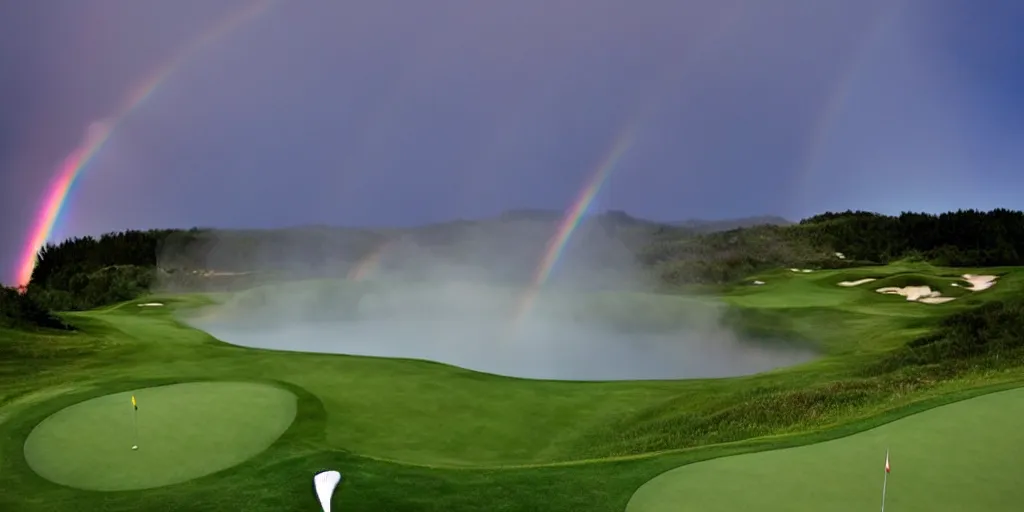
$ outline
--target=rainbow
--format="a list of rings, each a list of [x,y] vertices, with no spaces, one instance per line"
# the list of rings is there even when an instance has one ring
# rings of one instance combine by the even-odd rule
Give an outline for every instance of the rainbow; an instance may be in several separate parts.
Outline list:
[[[847,65],[841,70],[830,91],[819,114],[812,124],[805,150],[800,160],[797,177],[797,202],[804,202],[807,198],[807,188],[812,182],[813,175],[818,171],[833,130],[846,110],[846,106],[856,81],[874,46],[898,20],[907,2],[896,0],[884,6],[849,57]]]
[[[568,242],[605,183],[623,156],[632,145],[635,139],[636,125],[631,123],[616,139],[571,205],[565,212],[552,236],[547,243],[545,251],[517,308],[514,317],[514,325],[518,325],[528,314],[540,291],[563,253]]]
[[[381,258],[387,249],[392,243],[392,241],[386,241],[358,261],[349,271],[347,275],[348,279],[356,281],[362,281],[374,271],[378,268]]]
[[[612,144],[610,149],[601,161],[561,220],[553,236],[549,240],[544,253],[527,289],[517,307],[514,316],[514,324],[521,322],[529,312],[541,289],[560,258],[571,236],[621,158],[632,145],[636,135],[637,128],[642,121],[655,114],[657,105],[656,100],[660,95],[651,90],[646,95],[629,122]],[[709,31],[698,39],[683,55],[682,75],[699,61],[706,57],[709,47],[736,27],[738,23],[748,16],[748,11],[737,4],[726,9],[725,13],[712,24]]]
[[[560,258],[571,236],[621,158],[632,145],[641,119],[646,119],[655,113],[657,104],[654,100],[660,96],[651,90],[646,99],[632,116],[632,120],[614,141],[611,147],[563,217],[554,234],[548,242],[546,249],[527,289],[517,307],[514,317],[514,324],[520,323],[529,312],[541,289]],[[696,41],[684,55],[685,64],[682,68],[685,73],[692,65],[704,58],[710,45],[718,41],[720,36],[729,33],[748,13],[742,6],[736,5],[727,9],[725,13],[711,25],[711,30]]]
[[[120,122],[154,93],[157,88],[196,51],[221,37],[247,21],[268,10],[275,0],[262,0],[228,16],[219,23],[207,30],[176,54],[165,64],[158,68],[136,87],[132,88],[113,115],[90,124],[81,143],[65,158],[45,191],[42,204],[31,226],[31,230],[19,259],[16,278],[18,286],[24,288],[29,283],[39,252],[50,238],[69,194],[79,175],[109,139]]]

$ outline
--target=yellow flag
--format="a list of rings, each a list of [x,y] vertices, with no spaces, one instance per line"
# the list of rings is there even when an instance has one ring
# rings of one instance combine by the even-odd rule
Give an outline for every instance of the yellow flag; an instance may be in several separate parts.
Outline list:
[[[136,399],[134,395],[132,395],[131,397],[131,401],[134,409],[135,408],[137,411],[137,406]]]

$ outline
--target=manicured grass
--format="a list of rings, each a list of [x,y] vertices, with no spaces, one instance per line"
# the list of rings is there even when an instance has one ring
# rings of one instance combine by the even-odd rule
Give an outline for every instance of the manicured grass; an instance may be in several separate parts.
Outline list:
[[[25,440],[25,457],[30,467],[43,477],[60,484],[76,488],[107,491],[150,488],[179,483],[236,465],[266,449],[288,428],[295,416],[295,396],[283,389],[263,384],[238,382],[196,382],[141,389],[98,397],[69,406],[43,420]],[[140,409],[135,412],[130,404],[134,394]],[[137,441],[139,450],[131,450]]]
[[[822,440],[838,430],[854,430],[990,386],[1012,385],[1023,378],[1018,368],[974,370],[939,379],[925,372],[864,377],[864,364],[928,331],[941,317],[991,299],[1021,294],[1024,282],[1018,269],[937,269],[913,263],[886,267],[796,274],[786,271],[764,274],[765,286],[737,286],[718,297],[685,298],[632,293],[596,295],[587,301],[599,315],[621,314],[665,327],[701,310],[694,303],[742,306],[750,330],[800,338],[821,347],[824,358],[793,368],[735,379],[590,383],[523,380],[486,375],[428,362],[253,350],[224,344],[177,321],[177,313],[211,303],[208,297],[184,295],[151,297],[95,311],[64,315],[81,330],[75,333],[0,331],[0,490],[0,511],[248,510],[254,512],[316,509],[309,480],[318,469],[338,469],[346,478],[335,502],[338,510],[441,511],[464,510],[620,512],[640,485],[669,469],[725,455]],[[24,444],[37,424],[66,407],[90,399],[157,385],[207,380],[274,382],[298,396],[294,423],[269,448],[228,469],[173,485],[112,493],[78,490],[56,484],[34,473],[25,458]],[[878,277],[908,272],[945,276],[992,273],[1004,274],[994,288],[942,305],[906,304],[866,289],[836,287],[843,274],[862,271]],[[313,294],[319,301],[335,292],[328,283],[319,283]],[[162,302],[165,307],[136,307],[140,302]],[[152,400],[140,398],[140,414]]]
[[[1024,500],[1024,486],[1019,485],[1019,476],[1024,469],[1024,390],[1016,389],[978,397],[927,411],[852,436],[802,447],[721,458],[685,466],[660,475],[639,489],[627,506],[627,512],[698,511],[710,512],[743,510],[800,512],[826,510],[840,512],[869,510],[880,505],[885,451],[891,449],[891,472],[887,486],[886,508],[901,511],[982,510],[995,512],[1019,510]]]

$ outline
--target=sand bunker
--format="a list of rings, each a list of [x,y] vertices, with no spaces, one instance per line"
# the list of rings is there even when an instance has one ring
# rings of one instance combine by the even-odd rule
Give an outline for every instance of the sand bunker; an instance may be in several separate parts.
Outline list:
[[[909,286],[905,287],[886,287],[877,289],[877,293],[900,295],[906,297],[906,300],[932,304],[938,304],[948,302],[955,299],[952,297],[942,297],[940,291],[934,291],[928,286]]]
[[[164,304],[156,302],[153,302],[149,303],[141,303],[136,306],[140,307],[156,307],[163,306]]]
[[[764,281],[756,280],[752,282],[752,284],[757,286],[764,285],[765,283]]]
[[[981,291],[989,288],[993,286],[998,278],[998,276],[992,275],[980,275],[964,274],[962,276],[964,280],[971,284],[971,287],[964,287],[967,289],[974,291]]]
[[[814,271],[811,269],[803,269],[792,268],[788,269],[792,272],[797,273],[810,273]]]
[[[941,291],[932,289],[928,286],[908,286],[906,287],[885,287],[877,289],[876,292],[884,294],[891,294],[904,296],[908,301],[912,301],[930,304],[939,304],[953,301],[955,297],[942,296]],[[989,288],[994,285],[998,276],[990,275],[979,275],[965,274],[961,277],[971,285],[963,288],[972,291],[981,291]],[[866,278],[854,281],[844,281],[837,284],[840,286],[849,287],[856,286],[877,280],[874,278]],[[951,286],[959,287],[959,283],[951,283]]]
[[[849,287],[858,286],[866,283],[871,282],[876,280],[876,278],[864,278],[859,280],[851,281],[843,281],[838,283],[839,286]]]

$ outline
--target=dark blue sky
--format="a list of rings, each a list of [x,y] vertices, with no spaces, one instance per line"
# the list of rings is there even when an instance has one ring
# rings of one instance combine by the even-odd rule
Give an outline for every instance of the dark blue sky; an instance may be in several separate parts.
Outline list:
[[[57,238],[129,228],[209,226],[278,226],[295,224],[400,225],[492,215],[511,208],[564,208],[620,133],[632,123],[639,127],[635,142],[599,196],[596,206],[661,220],[776,214],[795,219],[825,210],[853,208],[888,212],[1024,206],[1024,3],[1014,0],[700,0],[433,0],[307,0],[279,3],[195,52],[125,119],[81,175],[54,234]],[[0,280],[6,282],[57,164],[78,144],[90,122],[111,115],[132,89],[195,39],[250,2],[238,0],[0,0],[0,269]]]

